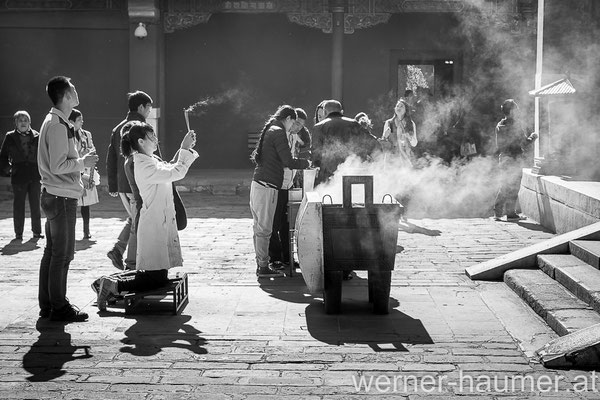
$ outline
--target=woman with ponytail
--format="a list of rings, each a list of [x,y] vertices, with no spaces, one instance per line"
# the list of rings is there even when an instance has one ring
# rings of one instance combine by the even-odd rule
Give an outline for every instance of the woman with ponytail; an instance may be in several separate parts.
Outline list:
[[[272,269],[269,265],[269,244],[277,202],[278,191],[282,186],[284,174],[284,167],[291,169],[305,169],[310,167],[310,162],[305,159],[293,158],[290,146],[290,130],[297,117],[295,109],[288,105],[281,105],[273,116],[268,119],[263,128],[259,141],[250,159],[256,164],[250,191],[250,206],[253,218],[253,241],[255,250],[257,267],[256,274],[258,278],[282,276],[282,272]]]
[[[97,303],[99,309],[104,311],[109,297],[124,291],[133,292],[151,290],[162,286],[168,282],[168,269],[181,266],[183,262],[176,222],[172,183],[185,177],[189,168],[199,154],[193,150],[196,141],[194,131],[189,131],[182,140],[180,148],[173,163],[163,161],[153,153],[158,149],[158,138],[151,125],[143,122],[132,121],[122,129],[121,150],[124,158],[133,155],[135,180],[142,202],[137,233],[136,273],[126,274],[120,277],[106,276],[100,279]]]

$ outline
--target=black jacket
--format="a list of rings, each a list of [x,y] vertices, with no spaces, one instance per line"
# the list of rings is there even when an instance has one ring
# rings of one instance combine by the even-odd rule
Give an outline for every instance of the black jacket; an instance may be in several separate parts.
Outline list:
[[[258,181],[266,182],[280,188],[283,182],[283,168],[286,167],[292,169],[305,169],[309,167],[309,162],[305,159],[298,159],[292,157],[285,129],[282,124],[275,122],[264,134],[261,157],[257,162],[254,172],[253,180]]]
[[[40,181],[41,179],[38,169],[37,158],[37,152],[39,140],[39,133],[34,130],[30,130],[29,145],[28,143],[30,156],[27,158],[23,149],[19,132],[16,130],[6,133],[0,151],[0,176],[11,177],[11,184],[20,184],[35,181]]]
[[[346,160],[350,155],[354,154],[363,158],[372,150],[371,139],[367,133],[362,129],[357,121],[353,119],[345,117],[340,113],[335,112],[329,114],[327,118],[315,125],[312,134],[312,154],[314,166],[320,167],[318,182],[323,182],[333,175],[338,166]]]
[[[106,161],[108,184],[108,188],[109,192],[113,193],[117,192],[122,193],[132,193],[129,183],[125,174],[124,165],[125,158],[121,155],[121,129],[128,121],[136,121],[145,122],[145,118],[140,114],[133,111],[129,111],[125,120],[121,121],[112,131]]]
[[[511,117],[506,117],[497,123],[495,132],[496,146],[496,155],[507,156],[513,158],[517,158],[523,155],[525,149],[532,141],[528,137],[525,127],[520,122],[515,120]]]

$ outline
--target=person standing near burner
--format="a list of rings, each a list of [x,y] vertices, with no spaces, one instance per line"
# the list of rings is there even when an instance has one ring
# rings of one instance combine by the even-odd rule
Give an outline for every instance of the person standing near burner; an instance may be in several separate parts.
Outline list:
[[[269,266],[269,243],[272,232],[273,222],[277,204],[278,191],[282,186],[284,179],[284,167],[291,169],[305,169],[310,167],[310,162],[305,159],[293,158],[288,140],[288,133],[297,118],[296,110],[288,105],[281,105],[273,116],[268,119],[263,128],[256,148],[250,158],[256,164],[250,191],[250,206],[253,218],[253,239],[256,257],[256,274],[258,278],[283,276],[282,272],[275,270]]]
[[[312,159],[315,166],[320,168],[315,184],[323,183],[331,178],[339,166],[351,155],[360,155],[365,152],[364,146],[366,135],[362,130],[359,124],[355,119],[344,117],[342,106],[340,102],[336,100],[326,100],[323,107],[326,117],[314,126],[313,133]]]

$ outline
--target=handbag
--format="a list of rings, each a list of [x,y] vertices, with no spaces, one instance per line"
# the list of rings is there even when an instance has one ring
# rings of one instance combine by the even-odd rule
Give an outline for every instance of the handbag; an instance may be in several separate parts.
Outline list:
[[[179,194],[174,183],[173,183],[172,187],[176,221],[177,227],[178,230],[182,230],[186,228],[187,224],[187,215],[185,207]]]

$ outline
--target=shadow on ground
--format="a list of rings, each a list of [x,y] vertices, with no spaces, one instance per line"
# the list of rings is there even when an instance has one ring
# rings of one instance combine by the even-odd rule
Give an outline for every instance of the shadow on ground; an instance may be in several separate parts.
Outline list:
[[[24,241],[17,239],[13,239],[0,250],[0,255],[13,255],[22,252],[33,251],[39,248],[38,242],[40,239],[31,238],[30,240]],[[42,245],[45,243],[42,239]]]
[[[422,227],[407,221],[408,222],[403,222],[399,224],[399,230],[409,233],[414,234],[421,234],[429,236],[441,236],[441,230],[433,230]]]
[[[152,356],[159,353],[165,348],[177,348],[191,351],[197,354],[206,354],[207,350],[203,347],[206,343],[205,339],[199,336],[200,331],[188,323],[192,317],[188,315],[178,315],[176,316],[136,316],[126,317],[126,319],[135,319],[136,322],[123,333],[127,336],[120,341],[125,345],[119,349],[121,352],[143,357]]]
[[[386,315],[377,315],[373,313],[372,305],[368,301],[368,280],[355,275],[351,281],[344,281],[342,288],[342,309],[340,314],[329,315],[325,313],[322,297],[309,293],[300,274],[296,274],[291,278],[282,278],[267,280],[259,280],[260,287],[272,297],[289,302],[307,304],[305,314],[308,331],[313,338],[322,342],[333,345],[341,345],[353,343],[369,345],[375,352],[392,351],[408,351],[404,344],[433,344],[432,339],[420,320],[413,318],[406,314],[397,310],[399,303],[397,299],[390,297],[390,313]]]
[[[47,382],[62,376],[68,372],[64,369],[64,365],[68,362],[80,359],[84,359],[92,357],[89,346],[74,346],[71,342],[71,335],[65,331],[65,327],[66,323],[56,322],[52,322],[48,320],[39,319],[36,324],[36,328],[39,333],[38,339],[30,348],[23,358],[23,368],[32,375],[26,378],[32,382]]]
[[[93,239],[82,239],[80,240],[76,240],[75,243],[75,252],[86,250],[90,248],[97,243],[97,241]]]
[[[516,222],[518,225],[529,230],[534,231],[538,231],[550,233],[552,232],[548,229],[537,223],[533,221],[525,220]]]

